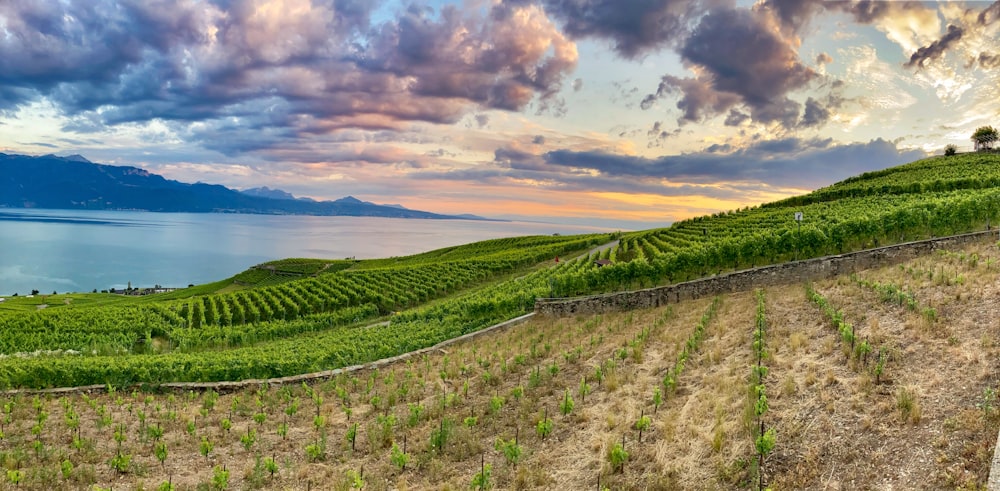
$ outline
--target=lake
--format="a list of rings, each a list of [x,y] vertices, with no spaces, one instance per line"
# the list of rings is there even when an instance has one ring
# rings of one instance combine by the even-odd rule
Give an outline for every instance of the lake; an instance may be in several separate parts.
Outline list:
[[[362,259],[407,255],[481,240],[511,236],[590,233],[611,231],[605,228],[526,222],[504,222],[457,220],[427,220],[387,218],[168,213],[116,211],[49,210],[0,208],[0,295],[27,294],[34,288],[44,293],[85,292],[112,288],[161,286],[180,287],[225,279],[258,263],[289,257],[341,259],[351,257]]]

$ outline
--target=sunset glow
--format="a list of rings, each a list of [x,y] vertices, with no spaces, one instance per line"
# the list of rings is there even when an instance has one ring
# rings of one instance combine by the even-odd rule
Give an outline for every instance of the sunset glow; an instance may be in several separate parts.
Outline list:
[[[15,0],[0,3],[0,150],[4,153],[82,155],[95,162],[138,166],[171,179],[217,183],[240,189],[265,185],[320,200],[347,196],[441,213],[472,213],[490,217],[595,222],[627,229],[660,226],[691,216],[753,205],[814,189],[865,171],[888,167],[938,153],[949,143],[971,151],[970,135],[977,126],[1000,123],[1000,2],[654,1],[463,0],[373,1],[313,0],[188,0],[63,2]]]

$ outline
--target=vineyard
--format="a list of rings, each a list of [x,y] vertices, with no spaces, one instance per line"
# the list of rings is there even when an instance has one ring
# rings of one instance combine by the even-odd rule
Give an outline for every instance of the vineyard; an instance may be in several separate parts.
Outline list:
[[[582,251],[611,239],[603,235],[567,237],[530,237],[489,241],[411,257],[375,261],[276,285],[163,301],[136,300],[92,308],[61,306],[0,317],[0,352],[8,355],[0,360],[0,387],[67,386],[108,383],[120,386],[171,381],[202,381],[276,377],[328,369],[375,360],[435,343],[529,311],[552,269],[533,267],[560,255]],[[586,256],[570,263],[586,263]],[[439,260],[426,259],[434,253]]]
[[[970,154],[951,157],[936,157],[877,172],[868,173],[806,195],[747,209],[719,213],[678,222],[667,228],[629,233],[622,239],[621,245],[606,256],[617,266],[557,275],[552,286],[552,296],[567,296],[649,286],[692,279],[710,274],[891,244],[988,228],[1000,223],[1000,155]],[[795,221],[795,213],[801,212],[802,221]]]
[[[1000,252],[993,242],[982,242],[887,267],[809,284],[797,284],[689,301],[660,308],[594,316],[541,318],[379,369],[365,369],[307,385],[254,388],[233,393],[118,390],[87,395],[0,395],[0,489],[554,489],[827,489],[980,489],[986,482],[1000,419],[997,397],[1000,351],[995,319],[999,318]]]
[[[137,298],[102,294],[55,295],[5,301],[0,316],[0,389],[108,384],[118,387],[176,381],[211,381],[279,377],[369,362],[431,345],[524,314],[542,297],[561,297],[655,286],[744,268],[986,228],[1000,222],[1000,156],[975,154],[933,158],[859,176],[801,197],[679,222],[667,228],[621,234],[521,237],[486,241],[408,256],[371,260],[290,258],[258,265],[226,281]],[[934,316],[928,306],[920,315]]]

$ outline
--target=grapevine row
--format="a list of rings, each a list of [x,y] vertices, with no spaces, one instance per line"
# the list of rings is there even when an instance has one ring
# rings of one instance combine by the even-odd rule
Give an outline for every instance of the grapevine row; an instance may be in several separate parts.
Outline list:
[[[756,470],[758,490],[764,491],[764,462],[775,446],[775,427],[766,428],[764,418],[768,410],[768,403],[765,380],[769,368],[763,364],[767,357],[766,342],[767,321],[766,316],[765,296],[763,290],[756,290],[757,303],[753,341],[753,348],[755,363],[751,371],[751,401],[755,423],[752,434],[757,454]]]

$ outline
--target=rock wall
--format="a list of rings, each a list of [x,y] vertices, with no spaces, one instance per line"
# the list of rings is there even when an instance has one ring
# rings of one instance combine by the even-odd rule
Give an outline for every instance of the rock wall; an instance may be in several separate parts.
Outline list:
[[[159,390],[212,390],[228,392],[266,385],[279,386],[326,379],[358,370],[383,367],[388,364],[442,349],[452,344],[525,322],[535,314],[558,316],[599,313],[653,307],[719,294],[750,290],[759,287],[794,283],[828,278],[870,268],[903,262],[940,249],[949,249],[997,236],[995,230],[906,243],[844,254],[767,266],[656,288],[567,299],[539,299],[535,305],[535,312],[425,348],[383,360],[321,372],[271,379],[260,379],[226,382],[194,382],[164,383],[150,389]],[[64,394],[106,391],[107,386],[96,385],[80,387],[40,389],[3,390],[0,395],[31,394]],[[1000,463],[1000,450],[995,460]]]
[[[250,379],[238,381],[204,382],[178,382],[149,385],[139,384],[130,387],[147,390],[184,392],[190,390],[197,391],[214,390],[221,393],[226,393],[263,386],[271,386],[298,385],[305,382],[313,382],[331,379],[343,373],[349,373],[366,369],[378,369],[397,362],[438,351],[444,351],[444,348],[456,343],[478,337],[491,332],[501,331],[525,322],[535,316],[533,312],[507,321],[443,341],[435,345],[368,363],[318,372],[271,379]],[[15,389],[0,392],[0,395],[9,396],[24,394],[41,394],[60,395],[84,393],[97,393],[106,392],[108,388],[105,384],[85,386],[43,389]]]
[[[750,290],[754,288],[797,283],[834,277],[866,269],[900,263],[942,249],[956,248],[969,243],[986,240],[997,235],[997,231],[986,231],[905,243],[861,251],[754,268],[656,288],[565,299],[540,299],[536,301],[535,312],[540,315],[555,316],[570,316],[578,314],[591,314],[654,307],[707,296]]]

